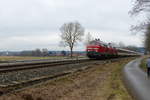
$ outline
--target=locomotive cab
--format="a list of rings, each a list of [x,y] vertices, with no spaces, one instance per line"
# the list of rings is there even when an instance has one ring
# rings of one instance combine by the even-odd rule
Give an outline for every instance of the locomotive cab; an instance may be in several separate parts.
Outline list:
[[[117,56],[117,52],[116,47],[115,49],[112,45],[111,47],[111,43],[107,44],[103,42],[98,39],[97,41],[97,39],[92,41],[87,45],[87,51],[86,49],[87,53],[87,56],[90,58],[97,58],[95,59],[103,58],[116,57]]]
[[[90,58],[97,58],[95,59],[100,58],[101,58],[107,55],[105,54],[108,52],[106,52],[108,49],[107,45],[102,42],[103,41],[97,40],[93,40],[95,41],[91,41],[87,46],[87,56]]]

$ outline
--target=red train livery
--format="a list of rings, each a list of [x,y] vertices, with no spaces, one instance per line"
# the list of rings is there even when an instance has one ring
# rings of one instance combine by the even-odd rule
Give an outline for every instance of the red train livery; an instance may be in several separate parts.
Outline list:
[[[109,44],[107,44],[103,42],[98,39],[95,40],[91,41],[87,46],[87,51],[86,49],[87,53],[87,56],[90,58],[97,58],[112,57],[116,57],[118,54],[117,49],[115,47],[111,46],[110,42]]]

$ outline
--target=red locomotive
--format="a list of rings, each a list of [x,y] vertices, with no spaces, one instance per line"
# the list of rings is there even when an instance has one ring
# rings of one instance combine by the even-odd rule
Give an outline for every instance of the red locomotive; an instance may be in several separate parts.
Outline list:
[[[115,47],[112,47],[110,43],[108,44],[107,44],[103,42],[99,40],[101,39],[97,39],[92,41],[87,45],[87,56],[90,58],[102,58],[106,57],[104,58],[109,57],[115,57],[119,54],[118,53]]]

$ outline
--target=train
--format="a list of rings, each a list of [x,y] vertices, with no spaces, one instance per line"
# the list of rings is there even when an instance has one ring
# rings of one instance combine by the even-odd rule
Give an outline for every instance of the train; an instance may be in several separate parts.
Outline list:
[[[96,39],[94,40],[89,42],[86,48],[86,52],[88,53],[86,53],[89,58],[93,58],[97,59],[104,58],[121,57],[121,56],[123,57],[132,56],[136,56],[140,55],[140,53],[133,51],[125,49],[113,47],[110,42],[109,44],[108,42],[108,44],[101,41],[99,40],[101,39]]]

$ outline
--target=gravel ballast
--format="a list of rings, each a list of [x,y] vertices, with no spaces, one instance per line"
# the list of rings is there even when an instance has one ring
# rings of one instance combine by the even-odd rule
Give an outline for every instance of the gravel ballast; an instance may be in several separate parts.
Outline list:
[[[80,63],[74,64],[64,65],[52,67],[42,68],[35,69],[29,70],[18,71],[14,72],[2,73],[0,75],[0,85],[11,85],[9,84],[19,83],[21,81],[27,81],[38,77],[47,76],[51,75],[58,74],[65,72],[65,71],[69,71],[82,68],[86,67],[93,64],[99,64],[103,62],[101,61],[91,61],[93,62]]]

